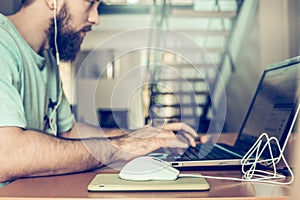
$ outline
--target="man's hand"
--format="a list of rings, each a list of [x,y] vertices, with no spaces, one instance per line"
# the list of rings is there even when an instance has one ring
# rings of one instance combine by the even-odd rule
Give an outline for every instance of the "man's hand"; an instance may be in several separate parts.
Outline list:
[[[177,148],[184,149],[191,145],[191,146],[195,146],[196,144],[195,140],[198,136],[196,132],[192,128],[186,124],[182,123],[171,123],[158,127],[146,126],[133,132],[126,137],[115,140],[111,140],[112,144],[119,149],[116,156],[118,158],[121,160],[127,161],[139,156],[145,155],[160,148],[165,147]]]

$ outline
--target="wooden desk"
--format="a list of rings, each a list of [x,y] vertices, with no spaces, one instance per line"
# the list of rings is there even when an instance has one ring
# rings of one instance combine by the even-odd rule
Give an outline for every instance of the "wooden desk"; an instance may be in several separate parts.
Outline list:
[[[11,200],[31,199],[33,198],[37,200],[45,199],[49,200],[54,199],[78,199],[82,200],[91,198],[96,199],[114,199],[121,198],[134,199],[132,198],[145,199],[153,198],[160,199],[171,199],[175,198],[190,199],[241,199],[245,200],[252,199],[259,199],[268,200],[281,199],[288,200],[291,193],[292,186],[282,186],[258,183],[250,183],[226,180],[208,179],[207,180],[211,187],[210,191],[194,192],[98,192],[87,192],[87,186],[97,173],[117,173],[117,171],[110,169],[103,169],[96,171],[69,175],[46,177],[20,179],[0,189],[0,199]],[[205,175],[231,177],[235,177],[240,178],[242,175],[239,170],[230,170],[216,171],[200,170],[199,172]],[[193,171],[185,171],[182,173],[193,173]]]
[[[152,198],[163,199],[181,198],[186,199],[265,199],[283,199],[287,200],[291,190],[291,186],[280,186],[267,184],[239,182],[235,181],[224,180],[206,179],[212,188],[208,191],[194,192],[98,192],[88,192],[87,187],[89,183],[97,173],[111,173],[113,170],[103,170],[103,171],[83,173],[70,175],[20,179],[0,189],[0,199],[10,200],[31,199],[33,198],[38,199],[85,199],[92,198],[96,199],[127,198],[131,199],[135,198],[146,199]],[[230,171],[201,171],[201,173],[206,175],[221,176],[240,177],[241,173],[237,170]]]

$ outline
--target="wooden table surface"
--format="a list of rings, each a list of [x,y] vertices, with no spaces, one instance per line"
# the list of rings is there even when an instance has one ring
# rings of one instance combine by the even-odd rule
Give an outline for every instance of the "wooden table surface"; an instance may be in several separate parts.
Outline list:
[[[288,186],[282,186],[270,184],[243,182],[229,180],[207,179],[207,181],[211,188],[209,191],[197,191],[189,192],[185,191],[171,192],[88,192],[87,187],[96,174],[103,173],[118,173],[118,171],[108,168],[95,171],[68,175],[20,179],[0,189],[0,200],[7,200],[34,199],[36,200],[45,199],[49,200],[54,199],[99,199],[131,199],[135,198],[142,199],[156,198],[157,199],[171,199],[175,198],[188,199],[244,199],[261,199],[266,200],[281,199],[288,200],[291,193],[292,185]],[[240,170],[236,169],[219,170],[213,170],[205,169],[197,170],[193,169],[192,171],[186,170],[182,171],[182,173],[200,173],[204,175],[241,178],[242,174]]]
[[[212,188],[208,191],[178,192],[87,192],[87,186],[97,173],[108,173],[117,172],[114,170],[106,170],[92,172],[80,173],[76,174],[59,176],[32,178],[20,179],[0,189],[0,199],[29,199],[33,198],[38,199],[83,199],[94,198],[98,199],[113,198],[139,198],[143,199],[148,198],[168,199],[175,198],[198,199],[202,198],[207,199],[282,199],[287,199],[291,191],[291,186],[282,186],[269,184],[242,182],[227,180],[206,179]],[[231,170],[221,171],[201,171],[200,173],[213,176],[241,177],[241,173],[237,170]],[[186,171],[183,173],[193,173],[193,171]]]

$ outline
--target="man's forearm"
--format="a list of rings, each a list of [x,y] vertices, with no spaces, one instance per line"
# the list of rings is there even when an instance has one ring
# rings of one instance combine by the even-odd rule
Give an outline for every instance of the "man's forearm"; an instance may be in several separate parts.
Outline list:
[[[62,139],[54,137],[35,131],[27,130],[29,131],[23,131],[15,127],[13,132],[10,127],[9,133],[5,132],[5,128],[1,128],[0,133],[0,161],[1,165],[0,176],[0,182],[1,182],[21,177],[40,176],[48,175],[61,174],[83,171],[99,167],[111,161],[115,160],[114,154],[117,150],[107,141],[103,139],[93,139],[80,141],[75,139]],[[89,148],[85,148],[87,144]]]
[[[130,134],[124,134],[128,137],[120,137],[117,139],[111,139],[95,137],[88,139],[75,139],[55,137],[36,131],[29,130],[25,131],[16,127],[0,127],[0,182],[22,177],[38,176],[63,174],[83,171],[99,167],[112,162],[121,160],[126,161],[130,160],[138,156],[145,155],[158,149],[164,147],[183,148],[187,148],[189,144],[195,146],[195,142],[193,138],[197,137],[197,133],[187,125],[179,123],[166,124],[163,129],[149,126],[136,130]],[[182,130],[183,138],[187,138],[187,142],[181,142],[173,132],[178,130]],[[89,131],[88,127],[83,131]]]
[[[69,132],[61,133],[59,136],[63,138],[83,139],[92,138],[115,138],[125,136],[128,134],[128,131],[120,129],[111,129],[99,127],[93,127],[89,125],[82,123],[75,123],[71,130]]]

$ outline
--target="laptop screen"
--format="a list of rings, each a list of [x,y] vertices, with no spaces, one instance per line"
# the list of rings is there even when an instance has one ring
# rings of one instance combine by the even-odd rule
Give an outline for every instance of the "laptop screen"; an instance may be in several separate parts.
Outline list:
[[[296,116],[298,108],[299,88],[300,75],[299,72],[300,68],[299,57],[298,57],[273,65],[272,65],[265,69],[256,92],[249,109],[244,122],[242,126],[238,140],[244,142],[253,144],[262,133],[267,133],[270,137],[275,136],[279,141],[281,146],[283,146],[289,134]]]

